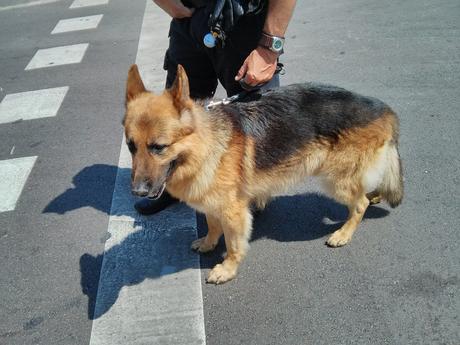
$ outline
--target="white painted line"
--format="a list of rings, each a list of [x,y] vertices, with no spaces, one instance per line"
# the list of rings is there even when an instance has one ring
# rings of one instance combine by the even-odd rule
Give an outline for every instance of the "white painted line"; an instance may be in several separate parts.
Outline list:
[[[194,211],[182,204],[169,208],[154,216],[142,219],[133,210],[134,199],[130,192],[130,155],[123,141],[108,228],[110,236],[105,245],[92,327],[90,345],[116,345],[165,344],[172,345],[205,344],[199,256],[190,250],[190,244],[196,237],[196,220]]]
[[[85,7],[94,6],[104,5],[108,3],[110,1],[108,0],[76,0],[71,4],[70,9]]]
[[[0,104],[0,123],[7,123],[22,120],[28,120],[49,117],[55,117],[68,91],[69,87],[65,86],[65,87],[52,88],[6,95]]]
[[[102,19],[103,15],[95,15],[75,18],[65,19],[59,21],[51,33],[52,34],[62,33],[76,31],[84,30],[93,29],[97,28],[101,19]]]
[[[38,1],[33,1],[25,3],[13,5],[5,6],[0,7],[0,11],[4,11],[9,10],[22,8],[34,6],[39,5],[44,5],[46,4],[58,2],[63,0],[36,0]]]
[[[5,160],[0,161],[0,212],[11,211],[15,209],[18,200],[29,175],[33,167],[37,157],[27,157]]]
[[[111,236],[106,242],[99,283],[90,341],[90,345],[153,344],[183,345],[187,344],[205,344],[205,337],[199,256],[190,250],[190,244],[196,237],[196,213],[182,203],[149,217],[140,217],[133,209],[134,199],[130,192],[130,168],[131,158],[123,139],[109,222],[108,230]],[[151,0],[147,0],[136,62],[148,61],[148,65],[140,65],[144,79],[152,79],[153,71],[148,67],[155,63],[160,63],[167,45],[167,29],[170,19],[155,7]],[[165,32],[164,39],[157,43],[156,48],[162,50],[162,55],[146,56],[150,51],[141,47],[148,47],[146,40],[150,34],[159,28]],[[162,79],[158,86],[165,84]]]
[[[39,49],[34,56],[25,69],[26,70],[69,64],[80,63],[88,47],[88,42],[83,44],[78,44],[66,46],[63,46],[45,49]]]

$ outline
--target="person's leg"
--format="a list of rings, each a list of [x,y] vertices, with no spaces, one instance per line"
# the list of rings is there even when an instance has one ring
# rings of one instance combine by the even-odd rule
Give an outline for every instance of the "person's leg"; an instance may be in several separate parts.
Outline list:
[[[172,20],[169,34],[170,40],[169,47],[165,55],[164,69],[167,71],[166,88],[170,88],[175,80],[178,63],[183,66],[189,79],[190,95],[192,99],[205,99],[213,96],[217,86],[217,77],[211,60],[207,54],[202,43],[201,32],[202,23],[206,23],[207,19],[206,13],[204,7],[196,10],[192,18],[176,20]]]
[[[214,71],[212,63],[208,56],[191,34],[192,30],[190,28],[192,20],[195,22],[200,21],[204,18],[203,9],[197,9],[193,17],[190,19],[172,20],[169,35],[170,38],[169,47],[165,55],[164,68],[167,72],[166,84],[166,88],[170,88],[175,80],[178,64],[182,65],[187,73],[189,80],[190,92],[190,96],[195,99],[211,98],[213,96],[217,86],[217,77]],[[142,199],[135,203],[134,207],[140,214],[149,215],[156,213],[178,201],[165,191],[158,200]]]

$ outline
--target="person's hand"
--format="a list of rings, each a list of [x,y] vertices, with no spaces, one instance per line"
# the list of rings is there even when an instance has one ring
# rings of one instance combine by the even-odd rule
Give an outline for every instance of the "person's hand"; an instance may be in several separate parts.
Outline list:
[[[265,83],[271,80],[275,72],[277,65],[278,54],[260,46],[250,53],[239,70],[235,78],[236,82],[242,79],[245,83],[251,86],[254,86]]]
[[[163,10],[173,18],[179,19],[184,18],[191,17],[193,14],[194,10],[195,9],[184,6],[180,0],[154,0],[155,3]]]

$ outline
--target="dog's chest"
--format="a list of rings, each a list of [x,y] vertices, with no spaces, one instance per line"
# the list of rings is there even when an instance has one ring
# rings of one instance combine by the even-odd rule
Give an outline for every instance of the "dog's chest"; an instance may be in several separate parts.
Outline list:
[[[200,203],[186,202],[187,205],[199,212],[205,214],[209,212],[208,208],[204,206],[204,205]]]

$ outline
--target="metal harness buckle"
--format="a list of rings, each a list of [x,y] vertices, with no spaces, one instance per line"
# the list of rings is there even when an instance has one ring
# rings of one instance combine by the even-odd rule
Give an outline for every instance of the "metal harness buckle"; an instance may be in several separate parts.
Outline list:
[[[241,94],[236,94],[236,95],[216,101],[210,101],[206,106],[205,104],[205,109],[208,111],[213,108],[219,105],[226,105],[236,101],[237,100],[241,97]]]

